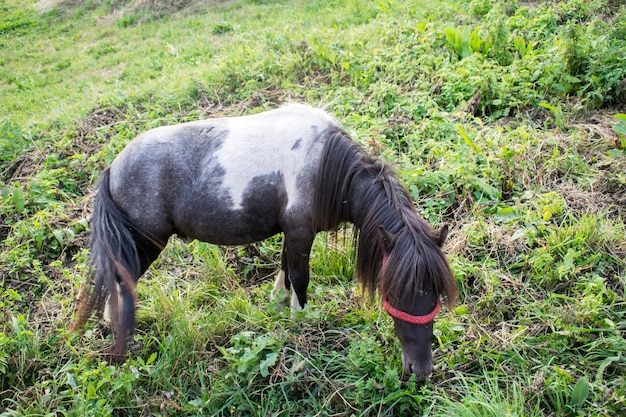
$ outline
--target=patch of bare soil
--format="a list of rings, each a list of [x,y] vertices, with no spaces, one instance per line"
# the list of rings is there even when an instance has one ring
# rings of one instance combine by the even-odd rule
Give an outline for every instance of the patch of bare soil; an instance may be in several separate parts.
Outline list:
[[[237,116],[246,113],[252,109],[261,108],[266,109],[271,107],[274,108],[292,102],[305,102],[304,97],[291,91],[270,86],[266,88],[257,90],[246,99],[235,103],[221,97],[217,91],[205,91],[201,89],[197,90],[198,97],[197,102],[197,106],[200,111],[208,117]]]
[[[614,220],[623,219],[626,212],[626,189],[618,189],[613,192],[601,191],[584,191],[571,184],[564,184],[556,189],[564,199],[569,208],[576,212],[580,212],[596,214],[602,214]]]
[[[277,88],[272,88],[270,87],[262,90],[258,90],[247,99],[241,102],[236,106],[239,111],[242,112],[247,109],[272,106],[273,107],[278,107],[288,102],[303,101],[303,97],[296,94],[290,91]]]
[[[587,114],[582,120],[572,122],[571,126],[586,132],[589,138],[596,140],[605,139],[611,142],[615,148],[619,149],[622,147],[618,137],[613,128],[616,122],[614,114],[626,112],[626,108],[615,108],[613,109],[607,109],[603,111],[594,111]]]
[[[112,107],[105,107],[107,108],[98,109],[79,122],[76,134],[72,141],[72,149],[84,154],[90,155],[98,152],[102,148],[91,139],[97,136],[98,130],[105,127],[110,127],[126,119],[125,111]]]
[[[237,276],[241,277],[241,283],[243,287],[253,287],[273,278],[280,268],[280,260],[272,253],[268,253],[262,250],[262,243],[239,246],[227,247],[225,246],[220,248],[225,262],[232,266],[236,272]]]
[[[597,174],[589,190],[580,190],[573,186],[567,184],[561,185],[558,189],[571,207],[577,211],[582,211],[594,213],[602,213],[615,220],[626,218],[626,186],[621,179],[626,171],[626,159],[610,155],[611,149],[621,149],[621,142],[612,128],[615,123],[613,115],[616,111],[606,112],[591,112],[585,119],[579,122],[571,123],[573,127],[585,132],[585,140],[578,148],[578,152],[589,164]]]
[[[42,164],[50,150],[49,148],[42,148],[36,147],[32,150],[19,156],[14,160],[6,165],[0,174],[5,183],[9,184],[14,183],[27,183],[40,169]]]

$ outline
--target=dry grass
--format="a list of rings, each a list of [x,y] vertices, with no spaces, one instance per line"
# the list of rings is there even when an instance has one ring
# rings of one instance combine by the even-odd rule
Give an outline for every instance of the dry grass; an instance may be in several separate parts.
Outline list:
[[[191,11],[203,8],[227,4],[238,0],[167,0],[163,1],[159,0],[114,0],[112,14],[119,16],[125,13],[136,13],[138,12],[152,14],[175,13],[183,11]],[[86,0],[40,0],[34,5],[37,9],[43,12],[47,12],[56,9],[69,13],[79,7],[93,4],[93,2]]]

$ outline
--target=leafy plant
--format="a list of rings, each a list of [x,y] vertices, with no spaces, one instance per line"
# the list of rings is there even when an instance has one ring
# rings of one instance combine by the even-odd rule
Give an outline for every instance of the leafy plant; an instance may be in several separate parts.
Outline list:
[[[487,53],[492,45],[480,37],[480,28],[475,28],[471,31],[469,27],[456,27],[446,26],[445,32],[447,43],[450,49],[456,53],[459,59],[465,58],[471,55],[475,52]]]
[[[235,368],[237,373],[242,375],[260,373],[262,377],[268,377],[271,367],[275,365],[278,360],[281,348],[280,341],[271,335],[267,334],[263,335],[257,335],[249,331],[244,331],[232,337],[232,346],[226,349],[221,349],[224,357],[230,361]]]

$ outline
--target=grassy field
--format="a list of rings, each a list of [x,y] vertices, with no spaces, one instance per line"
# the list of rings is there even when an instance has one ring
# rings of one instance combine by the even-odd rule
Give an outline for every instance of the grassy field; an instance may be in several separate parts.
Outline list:
[[[212,0],[58,0],[38,1],[4,0],[0,2],[0,280],[0,416],[183,416],[220,415],[263,416],[626,416],[626,6],[619,0],[516,1]],[[399,346],[390,319],[377,303],[367,303],[353,279],[351,229],[318,236],[312,253],[310,303],[296,318],[269,299],[273,278],[279,267],[280,237],[246,247],[228,248],[174,239],[138,285],[137,350],[123,366],[111,367],[98,356],[112,337],[105,324],[92,319],[81,333],[68,332],[81,285],[88,279],[86,247],[94,187],[100,172],[136,134],[156,126],[209,117],[255,113],[293,100],[325,108],[343,122],[353,137],[373,153],[396,164],[400,179],[417,202],[422,215],[435,226],[447,222],[452,230],[445,247],[461,291],[457,305],[437,316],[434,334],[435,372],[423,385],[403,375]]]

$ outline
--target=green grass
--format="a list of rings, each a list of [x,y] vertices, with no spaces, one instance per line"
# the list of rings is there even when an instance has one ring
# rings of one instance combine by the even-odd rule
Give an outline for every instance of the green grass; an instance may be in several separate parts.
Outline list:
[[[0,199],[0,416],[249,415],[609,416],[626,414],[626,225],[626,162],[624,118],[626,97],[626,7],[608,0],[547,2],[497,1],[285,1],[113,1],[67,0],[43,11],[40,3],[6,0],[0,4],[0,169],[3,183]],[[434,335],[435,372],[422,386],[401,375],[400,347],[389,319],[377,304],[367,303],[353,281],[351,231],[318,236],[313,249],[309,306],[295,317],[269,297],[279,264],[280,238],[236,249],[174,239],[138,285],[137,349],[125,365],[110,367],[97,356],[111,341],[105,324],[92,320],[80,334],[68,331],[81,285],[88,277],[86,258],[92,193],[100,171],[140,132],[156,126],[207,117],[255,112],[296,100],[324,107],[339,118],[357,141],[397,166],[399,176],[433,226],[447,221],[452,229],[445,247],[461,291],[457,306],[437,318]]]

